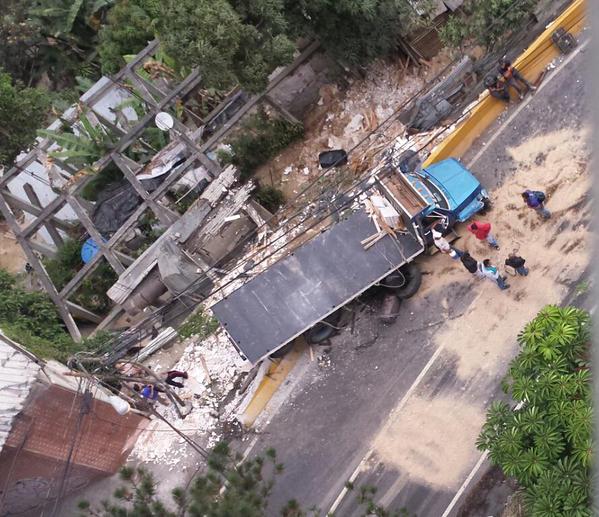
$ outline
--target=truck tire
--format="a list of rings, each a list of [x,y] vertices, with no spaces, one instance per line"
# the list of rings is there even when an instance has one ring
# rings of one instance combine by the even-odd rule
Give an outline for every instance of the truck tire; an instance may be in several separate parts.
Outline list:
[[[399,299],[407,299],[415,295],[422,283],[422,274],[416,263],[409,263],[398,270],[406,277],[406,281],[405,285],[399,288],[395,289],[395,293]]]
[[[330,339],[337,330],[336,326],[341,317],[341,311],[337,311],[315,325],[305,333],[305,338],[309,344],[318,344]]]

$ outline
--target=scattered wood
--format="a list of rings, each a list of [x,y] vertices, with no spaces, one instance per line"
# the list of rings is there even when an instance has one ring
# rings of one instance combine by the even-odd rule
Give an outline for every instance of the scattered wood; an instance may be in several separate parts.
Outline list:
[[[161,332],[141,350],[137,358],[137,362],[141,362],[157,351],[164,346],[176,339],[178,334],[172,327],[168,327]]]
[[[382,238],[386,236],[387,234],[386,232],[382,232],[377,235],[377,238],[376,238],[372,240],[367,244],[363,246],[365,250],[367,250],[382,239]]]

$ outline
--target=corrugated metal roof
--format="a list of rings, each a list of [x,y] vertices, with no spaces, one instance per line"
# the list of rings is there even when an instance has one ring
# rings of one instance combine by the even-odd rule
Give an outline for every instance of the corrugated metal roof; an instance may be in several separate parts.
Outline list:
[[[11,430],[14,418],[21,411],[40,370],[40,366],[25,354],[8,344],[0,333],[0,450],[1,450]]]

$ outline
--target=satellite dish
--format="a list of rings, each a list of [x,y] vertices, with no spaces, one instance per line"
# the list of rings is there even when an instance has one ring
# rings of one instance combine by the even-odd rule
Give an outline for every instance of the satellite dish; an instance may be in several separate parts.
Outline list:
[[[168,113],[164,112],[159,112],[155,117],[155,123],[158,129],[162,131],[168,131],[174,127],[174,120],[172,116]]]

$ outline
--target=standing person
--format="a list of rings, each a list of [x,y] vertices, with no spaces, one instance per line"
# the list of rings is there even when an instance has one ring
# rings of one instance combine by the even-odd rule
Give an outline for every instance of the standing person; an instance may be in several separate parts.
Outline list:
[[[460,258],[460,260],[466,269],[468,271],[472,274],[478,275],[478,262],[470,255],[468,251],[465,251]]]
[[[485,77],[485,85],[489,92],[489,94],[493,97],[508,103],[510,102],[510,97],[506,82],[505,82],[501,76],[491,76],[493,75]]]
[[[524,94],[530,91],[535,91],[536,87],[523,77],[521,73],[514,67],[508,59],[505,56],[499,60],[499,72],[505,81],[506,87],[511,86],[517,91],[518,95],[521,100],[524,98]],[[524,92],[522,87],[527,88]]]
[[[183,372],[175,370],[170,371],[166,372],[165,383],[171,386],[179,388],[184,388],[184,383],[175,381],[176,378],[188,379],[188,375],[187,372]]]
[[[485,259],[482,263],[478,263],[479,272],[482,277],[487,278],[495,282],[501,290],[505,290],[509,288],[509,285],[505,282],[505,278],[500,275],[498,269],[494,266],[491,265],[490,259]]]
[[[442,232],[442,228],[437,224],[432,230],[433,242],[435,246],[440,252],[444,254],[448,254],[455,259],[461,256],[462,252],[456,248],[452,247],[449,243],[443,236]]]
[[[511,267],[515,270],[518,275],[523,276],[527,276],[529,272],[528,268],[525,265],[526,260],[520,256],[515,252],[510,253],[508,257],[505,261],[505,265]]]
[[[491,224],[487,222],[474,221],[476,222],[471,223],[467,228],[478,240],[485,241],[492,247],[499,250],[499,246],[496,239],[491,233]]]
[[[523,199],[526,203],[529,208],[533,209],[544,219],[549,219],[551,216],[551,212],[544,207],[544,203],[546,199],[545,193],[541,191],[537,191],[525,190],[521,195]]]

